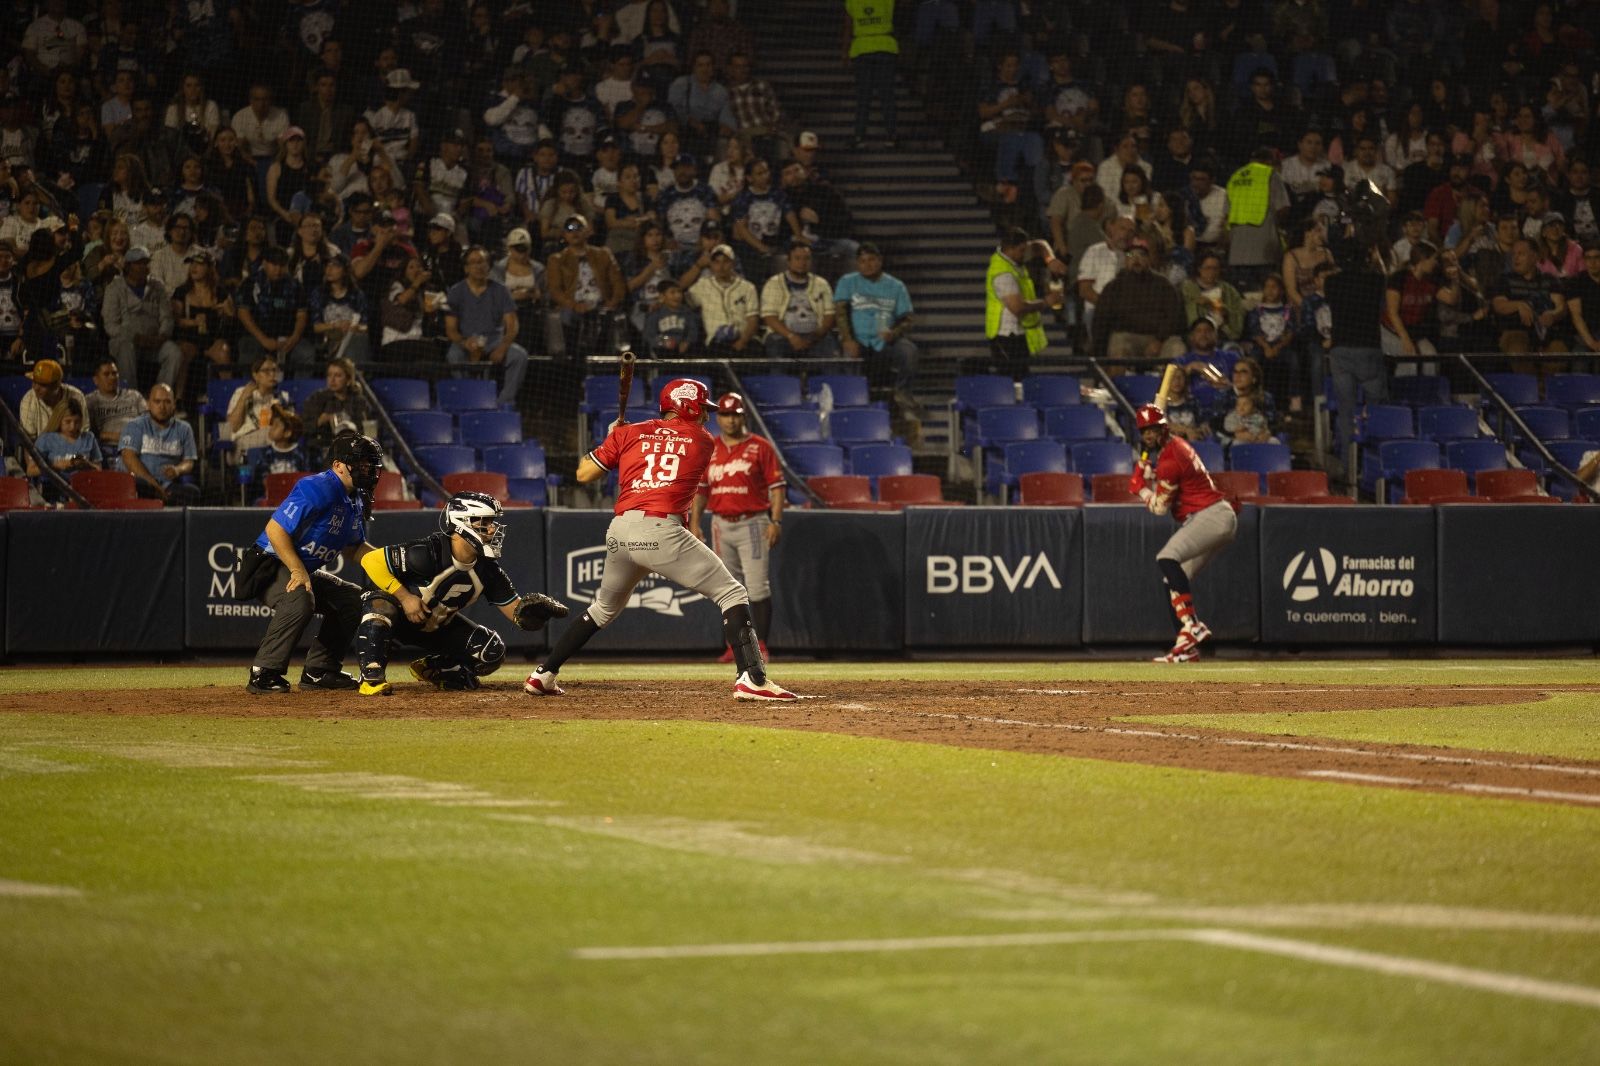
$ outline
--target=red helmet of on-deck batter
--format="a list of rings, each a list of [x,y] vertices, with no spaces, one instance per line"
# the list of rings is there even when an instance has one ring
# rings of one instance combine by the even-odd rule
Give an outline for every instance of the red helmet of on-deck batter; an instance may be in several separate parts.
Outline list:
[[[698,423],[711,397],[705,385],[695,379],[681,378],[670,381],[662,388],[659,398],[660,410],[664,414],[670,411],[687,421]]]
[[[1168,424],[1164,411],[1152,404],[1147,404],[1139,407],[1136,412],[1135,417],[1136,428],[1141,431],[1147,428],[1165,428]]]
[[[737,394],[730,392],[719,397],[716,403],[716,414],[721,415],[745,415],[745,408],[742,398]]]

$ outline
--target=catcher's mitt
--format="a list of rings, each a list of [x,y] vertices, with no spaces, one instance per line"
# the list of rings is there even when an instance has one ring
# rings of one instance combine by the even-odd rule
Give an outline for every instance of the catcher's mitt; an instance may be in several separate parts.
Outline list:
[[[569,608],[558,600],[540,593],[524,595],[518,600],[514,613],[515,624],[521,629],[530,631],[542,628],[550,618],[565,618],[569,613]]]

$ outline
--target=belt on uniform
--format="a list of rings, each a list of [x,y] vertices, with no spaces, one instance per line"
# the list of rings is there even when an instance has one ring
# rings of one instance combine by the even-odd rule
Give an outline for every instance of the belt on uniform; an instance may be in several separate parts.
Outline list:
[[[738,522],[757,517],[765,516],[769,513],[765,510],[761,510],[732,515],[716,514],[715,516],[726,521],[734,522]]]
[[[632,509],[623,513],[628,514],[639,514],[649,518],[664,519],[681,519],[680,515],[676,514],[649,510],[636,509]]]

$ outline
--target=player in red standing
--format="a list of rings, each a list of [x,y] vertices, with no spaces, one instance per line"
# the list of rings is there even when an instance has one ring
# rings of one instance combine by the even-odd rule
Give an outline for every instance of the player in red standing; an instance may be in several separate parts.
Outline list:
[[[703,511],[712,511],[712,547],[733,576],[746,587],[761,652],[766,657],[772,610],[769,574],[770,551],[779,541],[786,486],[773,445],[764,437],[748,432],[743,399],[731,392],[717,399],[716,412],[719,431],[713,455],[693,505],[689,530],[699,537]],[[730,646],[718,662],[733,662],[733,651]]]
[[[578,481],[592,484],[614,469],[619,473],[615,515],[607,530],[607,557],[599,590],[591,607],[565,630],[550,653],[525,682],[525,692],[537,696],[562,695],[556,676],[563,663],[626,606],[635,585],[651,571],[714,600],[723,613],[723,631],[738,673],[733,695],[747,700],[792,700],[798,697],[768,678],[753,624],[747,592],[706,544],[691,533],[684,523],[716,445],[704,426],[711,400],[704,385],[691,379],[676,379],[663,386],[659,400],[662,417],[631,425],[618,420],[602,444],[580,460],[576,474]]]
[[[1151,404],[1138,408],[1135,420],[1142,444],[1140,459],[1131,477],[1131,488],[1155,515],[1171,513],[1180,526],[1157,554],[1157,563],[1169,593],[1171,617],[1178,634],[1172,650],[1154,661],[1176,663],[1199,659],[1200,645],[1212,635],[1209,629],[1196,615],[1189,580],[1236,538],[1237,528],[1237,507],[1217,489],[1199,456],[1187,441],[1170,435],[1164,411]]]

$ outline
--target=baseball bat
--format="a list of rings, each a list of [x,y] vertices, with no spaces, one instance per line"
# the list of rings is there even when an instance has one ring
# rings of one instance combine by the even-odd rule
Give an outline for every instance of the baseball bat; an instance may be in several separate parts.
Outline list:
[[[635,368],[636,357],[633,351],[625,349],[620,353],[619,370],[619,406],[618,421],[625,421]]]
[[[1186,373],[1183,369],[1175,364],[1168,364],[1163,374],[1162,381],[1152,402],[1155,407],[1164,412],[1176,378]]]

